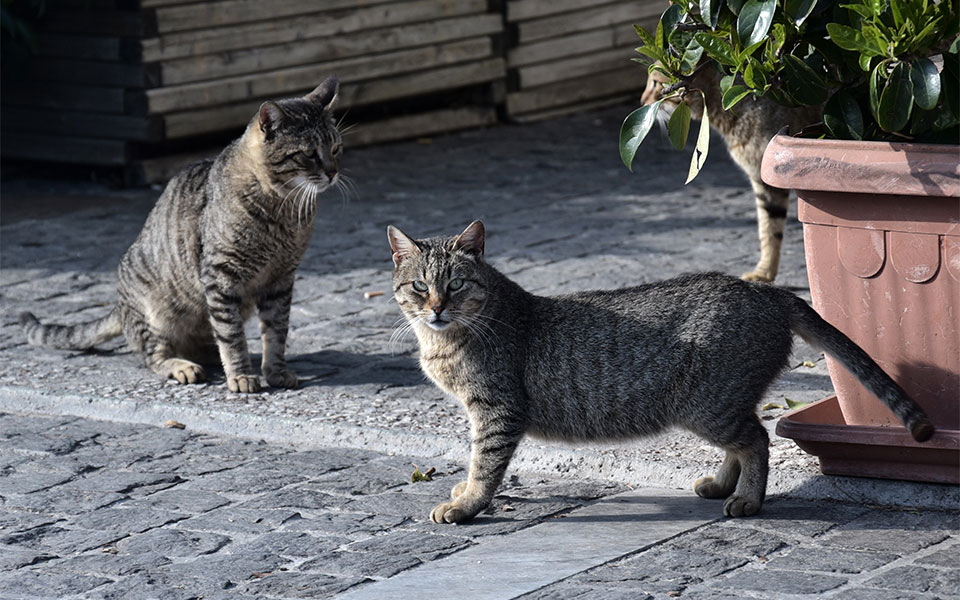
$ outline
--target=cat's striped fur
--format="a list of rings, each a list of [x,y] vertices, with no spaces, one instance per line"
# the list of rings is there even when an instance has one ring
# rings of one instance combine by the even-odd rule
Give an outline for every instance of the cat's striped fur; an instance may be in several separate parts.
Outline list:
[[[715,273],[697,274],[627,289],[547,297],[531,295],[483,261],[484,229],[478,220],[458,236],[415,240],[391,226],[387,232],[394,255],[394,295],[419,342],[421,368],[440,388],[460,399],[471,422],[472,452],[468,480],[454,487],[451,501],[438,505],[430,515],[435,522],[464,522],[488,506],[523,435],[572,441],[629,439],[681,426],[726,451],[717,476],[700,478],[693,485],[698,496],[725,499],[723,514],[742,517],[758,512],[764,499],[768,472],[768,436],[755,411],[770,383],[787,367],[794,332],[829,353],[854,374],[902,420],[919,442],[928,439],[934,431],[924,412],[857,345],[823,319],[801,299],[784,290]]]
[[[820,106],[784,107],[766,98],[756,99],[747,97],[729,110],[723,110],[719,71],[710,63],[697,71],[687,81],[687,88],[703,91],[710,125],[722,135],[731,157],[749,178],[755,195],[756,209],[761,255],[754,269],[741,275],[743,279],[769,282],[773,281],[778,273],[781,248],[786,222],[789,197],[789,190],[772,187],[763,182],[760,175],[763,153],[772,137],[786,126],[792,134],[821,121]],[[656,101],[667,80],[659,71],[651,68],[641,100],[645,105]],[[693,117],[698,120],[702,118],[704,104],[699,94],[690,93],[685,96]],[[669,116],[679,99],[672,97],[661,106],[665,116]]]
[[[206,379],[200,363],[221,362],[231,392],[257,392],[261,383],[250,362],[243,322],[258,310],[263,344],[262,373],[271,386],[296,387],[297,380],[284,361],[294,274],[310,239],[319,193],[340,182],[338,161],[341,153],[341,137],[330,112],[338,90],[338,80],[331,76],[305,97],[265,102],[239,139],[227,146],[218,157],[188,166],[171,180],[148,217],[140,235],[123,256],[118,267],[118,303],[106,317],[90,323],[70,326],[41,324],[30,312],[20,318],[30,344],[77,349],[89,348],[122,334],[131,348],[143,354],[148,368],[165,377],[172,377],[181,383],[194,383]]]

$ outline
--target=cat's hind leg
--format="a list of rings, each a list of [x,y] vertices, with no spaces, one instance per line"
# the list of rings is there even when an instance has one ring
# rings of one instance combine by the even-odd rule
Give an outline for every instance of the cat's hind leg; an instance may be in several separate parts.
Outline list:
[[[124,324],[124,334],[130,346],[142,352],[147,366],[154,372],[166,378],[172,378],[182,384],[200,383],[206,380],[206,374],[202,366],[184,358],[177,357],[173,346],[168,339],[151,329],[147,323],[140,318],[128,318]]]
[[[766,431],[755,415],[751,416],[742,422],[736,432],[735,441],[727,447],[736,453],[740,467],[740,474],[732,494],[724,501],[723,512],[725,516],[734,517],[750,516],[757,513],[761,508],[765,497],[769,465],[769,437]]]
[[[742,279],[755,281],[772,282],[778,273],[782,241],[786,222],[790,191],[772,187],[755,178],[750,178],[755,193],[759,239],[761,248],[761,256],[757,264],[752,271],[743,274]]]

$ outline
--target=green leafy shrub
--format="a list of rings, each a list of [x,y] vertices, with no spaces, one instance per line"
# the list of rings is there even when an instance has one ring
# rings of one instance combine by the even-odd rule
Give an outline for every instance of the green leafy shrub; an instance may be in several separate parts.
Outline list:
[[[678,0],[665,10],[653,34],[636,26],[642,45],[636,49],[643,57],[633,59],[665,75],[672,84],[665,87],[661,99],[628,115],[621,128],[620,153],[629,169],[637,149],[649,131],[665,98],[704,93],[689,84],[696,70],[707,68],[720,69],[723,110],[733,110],[745,97],[766,98],[785,106],[823,106],[822,136],[841,139],[958,143],[960,136],[960,60],[958,56],[958,13],[956,0],[851,0],[842,4],[834,0]],[[672,115],[666,128],[673,146],[683,149],[690,126],[690,111],[680,109]],[[687,182],[696,176],[706,157],[709,125],[706,110]]]

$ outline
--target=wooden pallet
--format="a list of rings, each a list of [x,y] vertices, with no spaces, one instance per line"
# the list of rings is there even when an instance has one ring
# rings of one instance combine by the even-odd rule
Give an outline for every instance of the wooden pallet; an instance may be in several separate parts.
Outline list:
[[[4,157],[125,167],[130,180],[158,181],[198,155],[190,148],[214,146],[239,133],[265,100],[304,94],[331,73],[341,77],[339,108],[348,109],[356,126],[352,145],[423,136],[494,123],[499,113],[519,122],[532,120],[637,97],[644,84],[644,70],[630,61],[637,42],[632,23],[652,24],[666,6],[666,0],[326,0],[319,2],[289,0],[49,0],[39,32],[35,59],[19,81],[5,80],[0,115]]]
[[[0,114],[4,157],[111,166],[126,165],[136,172],[132,179],[154,181],[181,166],[191,144],[219,143],[242,130],[265,100],[302,95],[332,73],[341,78],[339,108],[353,110],[377,107],[355,131],[354,139],[367,143],[487,124],[496,116],[496,102],[488,91],[494,83],[504,90],[506,69],[501,40],[504,30],[500,4],[486,0],[270,0],[48,0],[35,59],[18,82],[5,81]],[[441,106],[439,100],[456,96],[458,106]]]
[[[505,110],[507,117],[518,122],[531,121],[623,101],[639,97],[645,84],[646,71],[631,60],[636,55],[633,49],[638,43],[633,24],[654,25],[667,4],[658,0],[627,2],[606,0],[600,3],[583,0],[506,0],[506,17],[512,42],[507,52],[509,90]]]

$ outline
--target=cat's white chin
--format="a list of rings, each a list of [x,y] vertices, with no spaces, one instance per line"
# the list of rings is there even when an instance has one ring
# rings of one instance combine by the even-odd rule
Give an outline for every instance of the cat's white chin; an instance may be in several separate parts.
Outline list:
[[[434,321],[426,322],[426,325],[431,329],[435,331],[442,331],[448,329],[453,323],[449,321],[442,321],[438,320]]]

